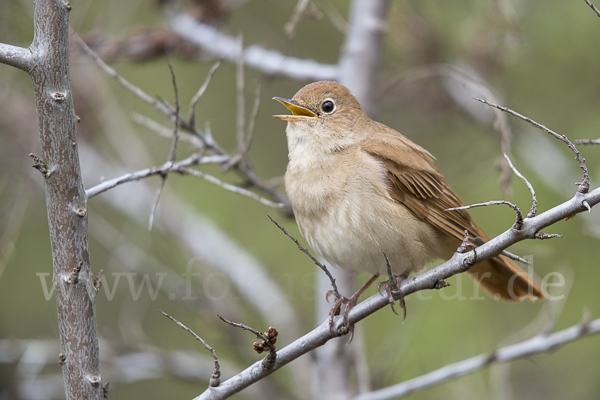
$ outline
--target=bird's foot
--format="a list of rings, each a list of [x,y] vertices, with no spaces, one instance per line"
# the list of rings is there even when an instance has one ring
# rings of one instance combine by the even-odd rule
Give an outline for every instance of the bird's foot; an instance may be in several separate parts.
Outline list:
[[[386,282],[382,282],[378,284],[378,290],[381,295],[382,288],[385,288],[388,298],[389,303],[393,312],[398,315],[394,307],[396,303],[396,301],[392,295],[393,291],[397,292],[399,290],[399,286],[402,281],[408,278],[408,274],[393,275],[388,257],[384,252],[389,280]],[[407,313],[406,305],[403,296],[399,300],[400,306],[403,310],[403,324],[405,320]]]
[[[389,281],[378,283],[378,290],[381,295],[382,289],[385,288],[392,311],[397,315],[400,315],[396,312],[395,307],[396,301],[392,295],[392,291],[397,291],[399,287],[400,282],[407,278],[407,275],[401,274],[402,275],[392,276]],[[403,322],[405,321],[407,313],[406,305],[403,297],[398,300],[400,306],[403,310]]]
[[[334,316],[341,314],[343,317],[343,322],[342,329],[337,332],[340,335],[350,333],[350,337],[347,344],[350,344],[353,339],[354,331],[354,324],[350,325],[348,319],[348,314],[351,309],[356,306],[359,298],[367,289],[379,276],[379,274],[375,274],[353,295],[349,298],[339,295],[339,293],[333,291],[328,291],[326,295],[327,301],[331,295],[336,295],[336,300],[331,309],[330,314],[330,332],[332,336],[336,336],[333,329],[334,325]],[[342,311],[342,305],[344,306]]]

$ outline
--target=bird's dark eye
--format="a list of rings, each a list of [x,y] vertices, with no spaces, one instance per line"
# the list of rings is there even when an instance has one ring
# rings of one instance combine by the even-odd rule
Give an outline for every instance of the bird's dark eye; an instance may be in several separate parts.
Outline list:
[[[328,113],[334,112],[333,111],[335,107],[333,101],[329,100],[325,100],[327,101],[324,101],[321,107],[323,111],[323,112]]]

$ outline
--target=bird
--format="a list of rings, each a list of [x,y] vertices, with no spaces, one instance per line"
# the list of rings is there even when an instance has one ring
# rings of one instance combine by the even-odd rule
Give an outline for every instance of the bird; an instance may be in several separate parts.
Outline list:
[[[394,275],[405,277],[424,268],[427,263],[436,258],[447,260],[455,253],[467,234],[470,245],[476,247],[487,241],[488,237],[474,222],[466,210],[448,210],[466,205],[451,189],[442,174],[435,165],[433,155],[395,130],[370,118],[348,88],[336,82],[320,81],[303,86],[291,99],[273,97],[292,113],[273,117],[287,122],[286,131],[289,161],[285,172],[285,187],[300,231],[313,250],[331,264],[344,268],[373,274],[373,278],[386,273],[389,264]],[[544,292],[534,280],[503,254],[474,265],[468,272],[484,289],[497,299],[518,300],[544,298]]]

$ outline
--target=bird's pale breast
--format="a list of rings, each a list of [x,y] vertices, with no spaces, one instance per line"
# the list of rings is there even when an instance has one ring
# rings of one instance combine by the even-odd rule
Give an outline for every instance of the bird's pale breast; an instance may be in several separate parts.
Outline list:
[[[312,248],[329,262],[338,266],[371,273],[385,273],[385,258],[383,252],[387,255],[396,274],[417,270],[436,255],[440,240],[438,231],[428,224],[419,220],[406,208],[389,197],[385,166],[358,147],[351,151],[338,153],[321,154],[311,159],[312,152],[303,152],[302,157],[291,157],[285,176],[286,189],[292,204],[300,230]]]

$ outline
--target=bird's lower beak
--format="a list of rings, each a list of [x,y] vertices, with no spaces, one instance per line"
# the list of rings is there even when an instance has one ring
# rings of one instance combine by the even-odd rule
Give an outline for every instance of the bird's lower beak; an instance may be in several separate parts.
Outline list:
[[[274,115],[273,117],[283,120],[292,122],[295,121],[304,120],[312,118],[318,118],[317,114],[304,107],[294,104],[291,100],[279,97],[275,97],[272,99],[276,100],[282,104],[292,112],[292,115]]]

